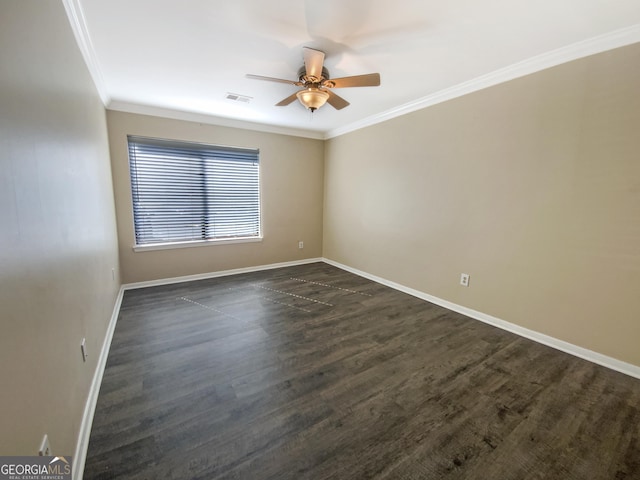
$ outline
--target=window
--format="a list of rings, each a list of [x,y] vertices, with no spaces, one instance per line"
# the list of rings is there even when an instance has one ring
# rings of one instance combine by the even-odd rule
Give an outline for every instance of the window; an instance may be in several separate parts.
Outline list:
[[[247,149],[129,136],[128,140],[136,246],[168,243],[250,239],[258,239],[261,235],[258,150]]]

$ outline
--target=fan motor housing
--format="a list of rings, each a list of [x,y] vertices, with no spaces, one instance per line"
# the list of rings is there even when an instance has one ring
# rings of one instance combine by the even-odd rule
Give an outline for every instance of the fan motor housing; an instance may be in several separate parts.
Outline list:
[[[322,69],[322,74],[321,72],[322,77],[318,79],[312,78],[307,76],[306,71],[306,67],[303,65],[298,71],[299,81],[303,83],[320,83],[330,78],[328,69],[323,66]]]

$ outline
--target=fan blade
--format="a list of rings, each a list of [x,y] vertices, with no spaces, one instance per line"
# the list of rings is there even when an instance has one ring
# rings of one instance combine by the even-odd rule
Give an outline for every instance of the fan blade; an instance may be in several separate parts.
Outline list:
[[[340,110],[350,105],[350,103],[341,97],[332,92],[332,91],[327,89],[322,91],[326,91],[329,95],[327,102],[337,110]]]
[[[288,105],[297,99],[297,92],[293,94],[276,104],[276,106],[284,106]]]
[[[331,88],[363,87],[372,86],[380,86],[380,73],[372,73],[369,74],[330,79],[324,82],[323,81],[323,86]]]
[[[324,52],[306,47],[303,47],[304,62],[306,71],[306,75],[309,77],[313,77],[319,80],[322,76],[322,71],[324,59],[325,55]]]
[[[246,74],[246,78],[259,80],[263,80],[281,83],[291,84],[292,85],[299,86],[303,86],[302,82],[283,79],[282,79],[271,77],[256,75],[250,74]]]

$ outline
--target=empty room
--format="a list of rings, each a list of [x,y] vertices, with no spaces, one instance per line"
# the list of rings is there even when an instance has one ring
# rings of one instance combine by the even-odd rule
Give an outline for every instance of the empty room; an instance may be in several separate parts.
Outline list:
[[[487,1],[309,1],[2,0],[0,7],[0,359],[0,478],[121,479],[563,479],[640,479],[640,4],[637,0]]]

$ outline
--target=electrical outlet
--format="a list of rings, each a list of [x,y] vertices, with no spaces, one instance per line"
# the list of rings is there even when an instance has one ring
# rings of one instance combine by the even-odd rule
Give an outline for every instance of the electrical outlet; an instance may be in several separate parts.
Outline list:
[[[86,338],[83,338],[81,342],[81,351],[82,357],[84,362],[86,362],[88,355],[86,345]]]
[[[51,449],[49,441],[48,436],[49,435],[45,434],[41,443],[40,450],[39,448],[38,455],[41,456],[52,456]]]
[[[467,287],[469,286],[470,276],[469,274],[463,273],[462,273],[460,277],[460,285]]]
[[[304,247],[304,243],[303,241],[299,241],[298,245],[299,249],[303,249]]]

